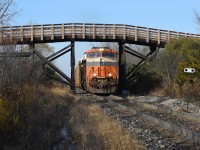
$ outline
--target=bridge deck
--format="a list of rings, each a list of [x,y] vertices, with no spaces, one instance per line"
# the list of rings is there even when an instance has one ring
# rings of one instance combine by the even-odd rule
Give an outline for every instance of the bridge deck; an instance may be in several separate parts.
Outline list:
[[[200,34],[194,34],[179,32],[164,30],[149,28],[135,26],[116,24],[91,24],[72,23],[68,24],[57,24],[35,25],[20,26],[0,27],[0,45],[5,44],[14,43],[19,44],[42,43],[49,43],[53,42],[72,41],[70,40],[79,41],[97,41],[102,42],[100,41],[117,42],[123,40],[128,43],[147,45],[156,44],[156,45],[165,46],[166,42],[173,38],[185,37],[189,37],[200,38]]]

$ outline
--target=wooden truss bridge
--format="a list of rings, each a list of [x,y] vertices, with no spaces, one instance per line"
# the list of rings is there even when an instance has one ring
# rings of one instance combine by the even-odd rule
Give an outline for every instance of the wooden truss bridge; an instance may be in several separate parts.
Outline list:
[[[71,90],[75,89],[74,79],[75,57],[75,48],[74,50],[75,41],[105,42],[119,42],[119,90],[122,90],[126,88],[126,83],[131,83],[135,78],[138,69],[141,68],[142,64],[153,56],[157,50],[158,47],[164,47],[167,42],[171,39],[177,38],[186,37],[200,38],[200,34],[194,34],[165,30],[135,26],[120,24],[99,24],[70,23],[66,24],[52,24],[36,25],[14,26],[0,27],[0,45],[17,44],[28,44],[34,47],[34,44],[44,43],[63,42],[71,41],[70,45],[57,52],[51,56],[46,58],[37,51],[33,49],[33,53],[40,57],[46,63],[59,73],[63,77],[66,79],[66,83],[71,86]],[[67,76],[51,63],[51,61],[68,52],[71,51],[71,79]],[[142,60],[126,75],[126,64],[125,53],[128,53],[137,57]],[[126,43],[131,44],[144,45],[150,47],[150,53],[146,55],[146,56],[136,51],[125,45]],[[11,54],[11,57],[15,55],[19,58],[19,54]],[[26,58],[29,55],[23,53]],[[0,56],[4,56],[6,54],[0,54]]]

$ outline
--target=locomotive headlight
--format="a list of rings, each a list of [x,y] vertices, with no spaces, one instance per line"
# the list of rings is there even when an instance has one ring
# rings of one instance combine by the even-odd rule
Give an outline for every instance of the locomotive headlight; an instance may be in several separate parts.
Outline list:
[[[94,73],[93,76],[96,77],[96,73]]]
[[[109,75],[110,78],[112,75],[112,73],[107,74]]]

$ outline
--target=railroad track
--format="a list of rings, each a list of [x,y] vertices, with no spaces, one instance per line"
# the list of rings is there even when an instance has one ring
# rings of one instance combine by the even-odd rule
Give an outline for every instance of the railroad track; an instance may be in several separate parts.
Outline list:
[[[148,104],[140,103],[123,98],[117,98],[110,96],[105,97],[93,96],[89,96],[88,100],[93,103],[98,103],[101,107],[105,113],[106,113],[111,117],[120,121],[122,125],[140,141],[141,141],[144,148],[151,149],[189,149],[193,150],[196,149],[200,149],[200,118],[191,115],[185,112],[183,113],[179,113],[168,108],[161,107],[153,105]]]

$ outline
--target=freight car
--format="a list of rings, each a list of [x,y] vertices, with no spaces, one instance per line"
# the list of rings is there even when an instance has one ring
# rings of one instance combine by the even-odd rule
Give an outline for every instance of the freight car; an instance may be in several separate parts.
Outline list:
[[[75,86],[80,88],[80,87],[84,90],[88,91],[92,93],[102,93],[107,94],[116,92],[118,83],[118,67],[117,54],[116,50],[114,50],[108,47],[93,47],[93,48],[86,51],[76,67],[75,72]]]

